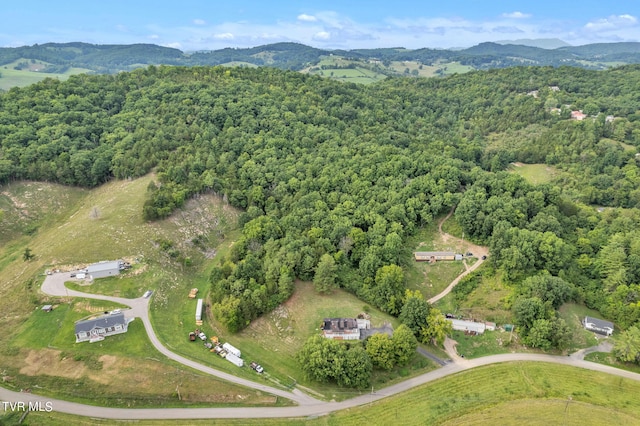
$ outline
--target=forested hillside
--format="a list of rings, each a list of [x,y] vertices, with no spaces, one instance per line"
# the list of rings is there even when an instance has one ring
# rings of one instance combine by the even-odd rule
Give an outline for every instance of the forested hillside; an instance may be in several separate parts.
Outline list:
[[[277,43],[247,48],[226,48],[212,51],[184,52],[177,49],[150,44],[112,45],[103,45],[76,42],[72,43],[49,43],[11,48],[0,46],[0,65],[5,66],[13,63],[13,68],[18,69],[26,68],[30,62],[44,63],[39,73],[63,73],[70,68],[82,68],[98,73],[113,73],[130,70],[148,65],[184,65],[188,66],[219,65],[231,63],[242,63],[299,71],[319,64],[323,58],[337,57],[393,75],[399,73],[389,66],[392,62],[412,61],[428,66],[445,66],[452,61],[478,69],[502,68],[525,65],[546,66],[571,66],[592,69],[606,69],[613,65],[640,63],[640,43],[631,42],[621,43],[603,43],[580,46],[567,46],[555,49],[546,49],[515,44],[483,43],[463,50],[454,50],[423,48],[418,49],[386,48],[343,50],[327,50],[290,42]]]
[[[405,296],[403,264],[409,257],[405,239],[435,216],[456,206],[456,216],[468,236],[490,244],[494,267],[504,270],[514,292],[513,306],[525,336],[531,336],[532,345],[560,345],[563,328],[554,311],[564,300],[586,301],[625,328],[640,320],[640,241],[636,236],[640,218],[640,173],[635,155],[640,144],[640,67],[632,66],[601,72],[569,68],[510,68],[435,79],[394,78],[369,86],[345,84],[275,68],[151,67],[112,76],[73,76],[66,82],[51,80],[0,95],[0,183],[24,178],[91,187],[109,180],[140,176],[155,168],[159,180],[148,188],[148,200],[141,214],[149,220],[164,218],[195,194],[210,191],[224,195],[231,205],[244,209],[242,234],[229,255],[211,273],[213,311],[232,332],[289,297],[295,278],[322,283],[321,290],[340,285],[388,313],[399,315]],[[561,181],[536,186],[505,170],[511,161],[547,163],[563,171]],[[580,108],[591,116],[582,121],[569,120],[569,111]],[[599,214],[589,203],[610,207]]]

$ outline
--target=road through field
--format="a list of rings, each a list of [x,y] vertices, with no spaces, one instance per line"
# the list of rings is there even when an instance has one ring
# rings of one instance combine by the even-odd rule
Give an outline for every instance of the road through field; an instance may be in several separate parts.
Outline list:
[[[126,318],[136,317],[141,319],[151,342],[156,349],[168,358],[205,373],[218,377],[227,381],[289,399],[301,405],[313,405],[321,402],[296,389],[291,392],[258,383],[229,374],[191,360],[172,352],[161,343],[154,332],[149,316],[149,303],[151,298],[141,298],[131,299],[86,293],[69,289],[63,284],[71,279],[69,273],[56,273],[46,277],[41,289],[45,293],[52,296],[69,296],[105,300],[128,306],[132,309],[124,311]]]
[[[68,273],[60,273],[47,276],[42,286],[42,291],[52,296],[68,296],[107,300],[128,306],[132,309],[125,311],[125,315],[138,317],[142,320],[151,341],[160,352],[169,358],[203,372],[237,384],[287,398],[298,403],[298,406],[288,407],[199,408],[157,408],[135,409],[100,407],[60,400],[33,394],[13,391],[0,387],[0,400],[5,411],[10,407],[8,403],[35,403],[42,407],[49,407],[58,412],[95,418],[130,420],[153,419],[251,418],[275,418],[321,416],[329,413],[370,403],[408,390],[421,385],[450,375],[481,366],[499,363],[519,361],[555,363],[592,370],[640,381],[640,374],[583,360],[584,354],[596,348],[590,348],[569,356],[556,356],[540,354],[516,353],[494,355],[473,359],[464,359],[453,354],[455,350],[450,342],[447,347],[453,361],[436,370],[409,379],[388,387],[365,393],[357,397],[339,402],[324,402],[313,398],[296,389],[290,392],[257,383],[222,372],[183,357],[170,351],[159,342],[151,325],[148,314],[149,300],[145,298],[129,299],[92,294],[67,289],[63,283],[70,279]],[[605,346],[596,350],[607,350]]]

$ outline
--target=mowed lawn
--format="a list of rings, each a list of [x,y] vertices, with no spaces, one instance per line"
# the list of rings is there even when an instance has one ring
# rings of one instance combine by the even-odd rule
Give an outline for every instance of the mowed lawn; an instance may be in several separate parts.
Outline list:
[[[441,261],[432,264],[428,262],[415,262],[413,255],[413,251],[449,251],[461,253],[460,249],[455,241],[444,243],[440,237],[437,224],[443,217],[437,217],[430,223],[422,228],[413,236],[409,238],[406,244],[411,250],[407,252],[411,257],[408,262],[408,266],[404,268],[407,281],[407,287],[412,290],[420,290],[427,300],[428,299],[440,293],[458,276],[466,269],[462,261]],[[449,218],[447,222],[453,220],[453,218]]]
[[[89,72],[89,70],[80,68],[70,68],[66,73],[47,73],[24,70],[17,70],[13,69],[14,63],[0,67],[0,72],[2,76],[0,79],[0,89],[4,90],[8,90],[13,87],[22,87],[27,86],[48,78],[58,79],[63,81],[68,79],[71,75],[85,73]]]
[[[37,393],[87,404],[126,407],[188,406],[281,405],[286,401],[248,389],[220,381],[215,378],[168,360],[153,347],[140,320],[131,322],[126,333],[111,336],[98,343],[75,343],[74,322],[90,315],[98,315],[117,306],[109,302],[74,298],[72,302],[56,304],[51,312],[35,310],[23,325],[19,333],[9,342],[0,355],[0,361],[4,367],[4,385],[10,389],[37,388]],[[7,355],[15,354],[21,361],[11,360]],[[201,387],[208,387],[210,391],[202,392]]]
[[[559,171],[553,167],[545,164],[533,164],[513,163],[509,169],[510,171],[518,174],[524,178],[529,182],[533,184],[541,184],[550,182],[558,176]]]

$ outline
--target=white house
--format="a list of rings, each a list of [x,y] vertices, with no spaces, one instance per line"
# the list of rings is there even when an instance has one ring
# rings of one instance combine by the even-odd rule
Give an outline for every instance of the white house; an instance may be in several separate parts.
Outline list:
[[[604,335],[609,336],[613,333],[614,329],[614,324],[608,321],[591,317],[586,316],[583,321],[583,326],[584,324],[585,329]]]
[[[128,330],[128,320],[124,318],[124,313],[117,314],[113,314],[105,315],[92,319],[80,321],[76,322],[75,327],[76,343],[80,342],[89,341],[101,340],[105,337],[117,334],[126,333]]]

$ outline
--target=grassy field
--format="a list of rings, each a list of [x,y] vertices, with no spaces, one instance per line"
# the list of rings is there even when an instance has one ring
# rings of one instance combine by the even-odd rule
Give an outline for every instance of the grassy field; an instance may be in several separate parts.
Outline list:
[[[370,424],[423,425],[469,425],[474,424],[531,425],[566,424],[571,425],[640,424],[640,382],[596,372],[553,364],[539,363],[507,363],[482,367],[454,375],[377,402],[314,419],[269,419],[208,420],[207,424],[244,425],[337,425],[344,426]],[[28,415],[31,421],[54,425],[65,424],[77,424],[96,425],[104,422],[54,413],[33,413]],[[202,424],[195,421],[176,422],[150,421],[136,421],[141,425]]]
[[[430,262],[415,262],[412,258],[405,270],[405,275],[407,279],[407,287],[413,290],[419,289],[427,299],[438,294],[448,286],[458,275],[464,271],[464,264],[459,261],[428,263]],[[437,223],[442,218],[438,216],[433,222],[422,228],[406,242],[407,246],[411,248],[411,252],[416,251],[458,251],[459,248],[451,244],[444,244],[439,237]]]
[[[0,68],[0,72],[2,75],[0,78],[0,90],[8,90],[12,87],[22,87],[27,86],[47,78],[51,78],[58,79],[63,81],[69,78],[71,75],[85,73],[90,70],[77,68],[71,68],[64,73],[47,73],[36,71],[34,70],[43,68],[47,65],[44,63],[31,64],[31,69],[17,70],[13,68],[21,61],[16,61],[12,63],[4,65]]]
[[[188,202],[186,208],[165,221],[150,223],[142,221],[140,212],[151,176],[131,181],[116,181],[91,191],[79,190],[38,183],[17,183],[2,187],[0,199],[7,214],[2,225],[14,238],[7,238],[0,249],[0,266],[2,290],[0,328],[4,336],[0,343],[0,363],[6,372],[4,385],[10,388],[38,388],[40,392],[77,400],[90,400],[107,405],[136,406],[176,404],[212,405],[272,405],[277,402],[270,396],[225,383],[167,360],[151,346],[140,323],[134,320],[127,334],[112,337],[98,344],[74,344],[73,322],[87,315],[116,307],[103,302],[51,298],[39,292],[44,270],[50,268],[73,269],[98,260],[124,258],[139,259],[133,269],[122,278],[99,279],[91,286],[81,289],[137,297],[143,288],[156,289],[152,310],[159,310],[162,319],[170,288],[185,298],[189,288],[206,274],[205,268],[220,242],[232,235],[238,213],[213,196],[204,196]],[[191,259],[192,266],[186,267],[161,248],[159,241],[170,241],[174,252]],[[21,260],[24,247],[30,247],[37,258],[29,262]],[[37,309],[47,302],[57,305],[53,312],[47,314]],[[207,247],[201,248],[192,242],[196,237],[207,242]]]
[[[201,329],[209,336],[215,335],[222,341],[227,341],[241,349],[243,358],[248,362],[257,360],[265,369],[265,374],[258,375],[249,368],[238,368],[204,349],[200,343],[192,343],[187,340],[188,332],[195,328],[194,319],[195,301],[189,301],[183,293],[181,299],[183,308],[178,310],[168,309],[169,312],[174,311],[172,320],[160,322],[160,318],[154,318],[154,323],[158,325],[157,330],[167,347],[207,364],[230,373],[254,380],[263,380],[267,384],[276,386],[287,387],[295,383],[305,388],[312,388],[314,395],[320,398],[341,400],[360,393],[352,390],[339,388],[333,385],[322,385],[305,379],[295,358],[297,352],[308,338],[319,331],[319,325],[324,317],[353,317],[367,310],[371,318],[372,326],[379,326],[388,321],[395,326],[399,325],[396,319],[368,306],[354,296],[341,290],[337,290],[331,295],[318,295],[310,282],[297,282],[295,292],[289,300],[275,310],[254,321],[249,327],[235,335],[231,335],[224,330],[211,315],[207,315],[207,319]],[[393,370],[389,373],[378,372],[374,374],[373,381],[374,386],[392,383],[403,378],[425,372],[434,368],[432,363],[417,355],[410,365]]]
[[[533,184],[541,184],[550,182],[558,176],[558,172],[554,167],[543,164],[533,164],[513,163],[509,169],[510,171],[518,174],[523,177],[529,182]]]
[[[386,79],[385,75],[376,72],[362,67],[358,67],[353,69],[346,69],[330,68],[313,72],[315,74],[324,77],[328,77],[332,79],[344,82],[350,82],[362,84],[369,84]]]
[[[518,337],[510,332],[506,332],[499,330],[495,331],[487,331],[483,334],[474,336],[466,335],[461,331],[454,331],[452,335],[453,340],[458,341],[457,350],[458,354],[467,358],[477,358],[489,355],[507,353],[514,350],[515,342],[511,348],[511,343]]]
[[[11,389],[39,389],[37,393],[90,404],[126,407],[167,406],[208,406],[215,405],[228,406],[252,404],[259,405],[281,404],[286,402],[241,387],[221,382],[211,377],[167,360],[153,348],[140,321],[132,321],[127,333],[113,336],[101,342],[75,344],[74,336],[74,321],[118,307],[108,302],[75,299],[71,302],[58,304],[52,312],[34,311],[17,334],[0,353],[0,361],[5,368],[3,385]],[[10,358],[12,354],[20,357],[23,362],[19,365]],[[201,385],[216,391],[201,392]]]

